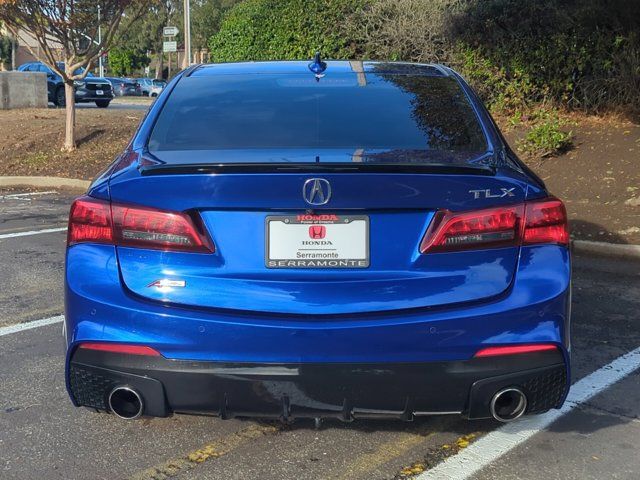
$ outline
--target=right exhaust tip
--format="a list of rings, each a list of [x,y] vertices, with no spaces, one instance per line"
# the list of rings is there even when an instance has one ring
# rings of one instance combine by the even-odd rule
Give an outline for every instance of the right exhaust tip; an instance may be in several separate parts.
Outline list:
[[[513,387],[509,387],[498,391],[493,397],[490,404],[490,412],[493,418],[501,422],[510,422],[517,419],[522,416],[525,412],[528,404],[526,396],[519,388]]]
[[[123,419],[130,420],[139,418],[143,412],[144,406],[142,398],[138,392],[126,386],[121,386],[113,389],[108,397],[108,405],[111,411],[117,416]]]

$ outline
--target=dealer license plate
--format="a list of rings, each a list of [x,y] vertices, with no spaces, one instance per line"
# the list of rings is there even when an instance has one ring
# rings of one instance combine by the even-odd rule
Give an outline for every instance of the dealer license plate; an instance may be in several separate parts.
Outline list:
[[[293,216],[267,216],[266,221],[266,247],[265,264],[269,268],[369,268],[369,217],[361,215],[345,215],[323,214],[319,215],[301,214]]]

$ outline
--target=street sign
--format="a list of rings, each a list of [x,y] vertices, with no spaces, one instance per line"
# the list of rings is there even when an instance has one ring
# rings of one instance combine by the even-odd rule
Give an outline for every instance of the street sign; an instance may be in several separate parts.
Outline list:
[[[175,41],[164,41],[163,44],[163,52],[167,53],[168,52],[176,52],[177,50],[177,42]]]
[[[173,26],[167,26],[163,28],[163,35],[169,37],[173,37],[177,35],[179,31],[177,27]]]

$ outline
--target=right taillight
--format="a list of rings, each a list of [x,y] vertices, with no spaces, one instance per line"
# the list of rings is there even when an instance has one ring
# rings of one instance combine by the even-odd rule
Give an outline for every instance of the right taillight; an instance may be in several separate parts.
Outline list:
[[[525,204],[525,220],[522,244],[549,243],[555,243],[565,245],[569,244],[569,232],[567,215],[565,207],[561,201],[552,197],[551,199],[530,202]]]
[[[569,235],[566,211],[561,201],[554,198],[548,198],[543,200],[535,201],[509,206],[462,212],[454,212],[443,210],[437,212],[420,245],[420,253],[453,251],[483,248],[490,248],[542,243],[552,243],[565,245],[569,243]]]
[[[115,245],[154,249],[206,253],[215,251],[214,246],[209,239],[197,214],[190,215],[183,212],[173,212],[143,207],[119,204],[85,197],[80,197],[73,203],[70,214],[67,245],[81,243],[107,243]]]

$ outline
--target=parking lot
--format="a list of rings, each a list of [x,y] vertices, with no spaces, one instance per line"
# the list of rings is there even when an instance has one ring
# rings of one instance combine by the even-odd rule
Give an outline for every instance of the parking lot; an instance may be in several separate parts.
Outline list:
[[[494,421],[470,422],[462,418],[445,416],[417,419],[411,423],[357,420],[348,424],[327,420],[318,428],[309,420],[285,424],[247,419],[221,420],[217,418],[179,415],[169,418],[126,422],[109,415],[73,408],[65,390],[62,329],[65,222],[71,200],[78,192],[49,190],[36,192],[17,189],[0,191],[0,259],[4,283],[0,293],[0,474],[0,479],[166,478],[223,479],[352,479],[437,478],[568,479],[637,478],[640,467],[636,444],[640,434],[640,350],[640,264],[633,261],[575,255],[574,262],[572,355],[574,383],[582,380],[564,409],[502,427]]]

